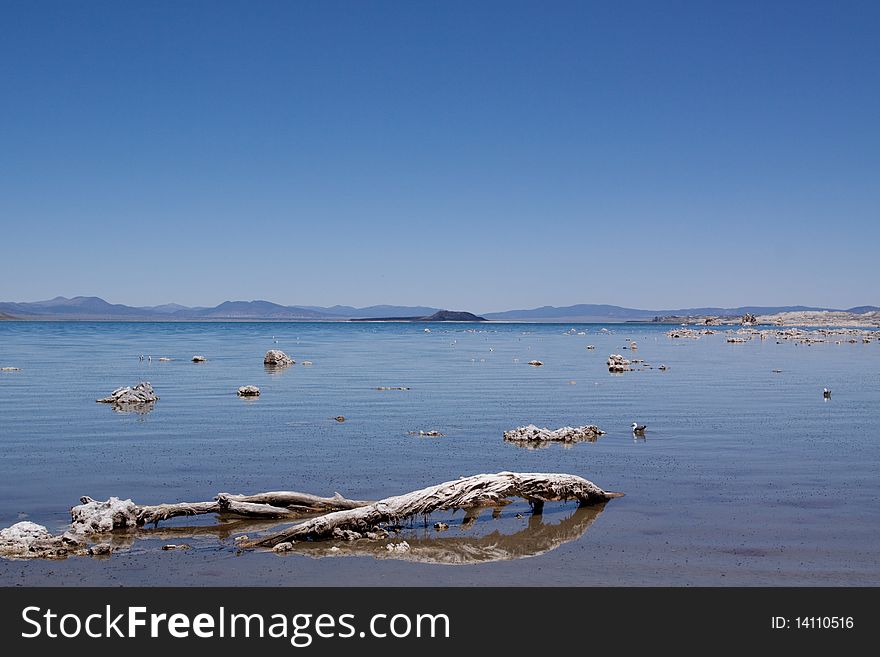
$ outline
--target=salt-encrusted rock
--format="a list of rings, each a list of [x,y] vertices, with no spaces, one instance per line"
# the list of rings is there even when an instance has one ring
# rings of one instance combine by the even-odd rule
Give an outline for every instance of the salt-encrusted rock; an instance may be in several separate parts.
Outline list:
[[[444,435],[443,433],[437,430],[430,430],[426,431],[420,430],[416,431],[408,432],[408,435],[414,436],[431,437],[443,437]]]
[[[108,543],[102,543],[91,546],[88,550],[88,554],[94,556],[108,555],[111,554],[113,547]]]
[[[749,313],[745,313],[742,318],[741,323],[744,325],[752,325],[757,323],[757,317],[753,314]]]
[[[569,442],[592,441],[606,433],[594,425],[587,425],[579,427],[564,427],[554,430],[540,428],[535,425],[529,425],[504,432],[503,437],[505,441],[522,442],[531,442],[556,441]]]
[[[293,549],[293,542],[283,542],[273,546],[272,550],[275,552],[285,552],[289,551]]]
[[[123,405],[132,405],[153,403],[159,399],[149,382],[141,382],[133,387],[126,386],[118,388],[112,391],[109,396],[95,400],[100,403],[108,403],[120,406]]]
[[[533,360],[528,362],[528,365],[530,365],[538,367],[545,365],[542,361],[538,360]]]
[[[194,355],[192,358],[192,362],[197,363],[206,362],[206,357],[201,355]]]
[[[390,543],[386,545],[386,550],[393,553],[402,553],[410,551],[410,545],[405,541],[401,542],[396,544]]]
[[[0,371],[7,372],[15,372],[22,371],[17,367],[8,366],[6,367],[0,367]]]
[[[410,387],[396,386],[389,387],[385,386],[381,386],[376,388],[376,390],[381,391],[391,391],[393,390],[406,391],[410,390]]]
[[[608,356],[607,364],[609,372],[616,373],[624,372],[629,370],[630,361],[626,359],[621,355],[617,354],[612,354]]]
[[[179,550],[186,550],[191,549],[191,546],[187,544],[167,544],[162,546],[162,550],[166,551]]]
[[[264,365],[275,367],[285,367],[294,364],[296,361],[280,350],[273,349],[266,352],[264,359]]]
[[[81,499],[81,504],[70,509],[71,519],[70,531],[75,534],[88,534],[105,533],[117,529],[137,526],[137,507],[131,499],[121,500],[116,497],[111,497],[105,501],[97,501],[84,495]]]
[[[434,524],[434,529],[438,531],[444,531],[449,529],[449,525],[446,523],[442,522],[438,522]]]
[[[245,385],[247,386],[242,386],[237,390],[237,395],[241,397],[255,397],[260,395],[260,390],[257,386],[251,385]]]
[[[301,362],[301,365],[305,366],[309,366],[313,365],[313,362],[309,360],[305,360]]]
[[[75,554],[86,554],[85,542],[68,532],[59,536],[51,535],[45,527],[29,521],[22,521],[0,531],[0,557],[17,559],[32,558],[63,558]]]
[[[52,538],[46,527],[29,521],[22,521],[0,531],[0,554],[7,556],[13,556],[19,553],[26,554],[32,545],[38,541],[41,541]]]

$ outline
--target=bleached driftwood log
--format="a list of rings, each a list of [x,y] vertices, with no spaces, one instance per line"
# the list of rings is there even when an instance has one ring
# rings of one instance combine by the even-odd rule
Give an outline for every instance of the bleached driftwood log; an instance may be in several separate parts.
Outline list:
[[[374,531],[381,523],[395,522],[418,515],[426,516],[435,511],[496,505],[511,497],[520,497],[530,501],[538,512],[546,501],[577,500],[582,506],[602,502],[621,494],[606,492],[591,482],[575,475],[557,474],[500,472],[496,474],[483,474],[466,477],[397,496],[387,498],[363,507],[326,514],[306,521],[275,534],[242,543],[241,547],[272,547],[280,543],[307,540],[323,540],[332,536],[335,530],[363,533]]]
[[[309,494],[290,491],[275,491],[252,495],[235,495],[227,493],[219,493],[214,501],[198,502],[186,502],[152,505],[138,505],[131,501],[112,497],[105,501],[98,501],[86,496],[81,498],[81,504],[71,508],[71,531],[82,534],[106,533],[112,530],[157,523],[174,517],[211,514],[270,519],[300,519],[310,514],[349,509],[367,505],[368,501],[349,500],[337,493],[332,497],[321,497]]]
[[[0,558],[64,558],[71,555],[106,555],[140,537],[158,536],[215,535],[226,538],[232,533],[269,528],[256,523],[274,520],[291,520],[318,513],[324,514],[264,538],[240,541],[239,547],[272,547],[284,542],[281,547],[290,550],[298,540],[297,551],[316,541],[335,537],[350,540],[366,538],[365,546],[391,535],[378,525],[444,510],[465,509],[464,527],[485,507],[503,507],[511,497],[523,497],[532,505],[534,513],[530,526],[539,520],[544,501],[576,500],[582,505],[600,510],[605,501],[622,494],[606,492],[591,482],[573,475],[501,472],[467,477],[375,502],[346,499],[337,493],[332,497],[321,497],[304,493],[279,491],[248,495],[219,494],[214,501],[140,506],[128,499],[111,498],[103,502],[83,497],[80,504],[71,509],[71,525],[62,535],[52,535],[45,527],[28,522],[21,522],[0,531]],[[450,563],[515,558],[516,550],[495,550],[493,539],[487,539],[485,545],[462,542],[462,550],[449,552],[441,545],[426,544],[424,552],[418,541],[413,545],[390,544],[383,547],[390,554],[409,554],[418,560]],[[221,518],[221,523],[212,527],[145,529],[143,525],[178,516],[199,515],[216,512]],[[544,541],[526,550],[532,554],[543,549]],[[229,522],[229,518],[249,519]],[[107,542],[93,544],[97,538]]]

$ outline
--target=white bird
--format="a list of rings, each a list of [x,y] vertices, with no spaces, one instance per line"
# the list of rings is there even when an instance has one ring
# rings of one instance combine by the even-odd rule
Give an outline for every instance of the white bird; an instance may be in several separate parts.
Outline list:
[[[828,388],[824,388],[823,391],[823,398],[827,399],[831,397],[831,392]]]
[[[632,433],[636,436],[644,436],[646,428],[646,425],[638,425],[635,421],[632,424]]]

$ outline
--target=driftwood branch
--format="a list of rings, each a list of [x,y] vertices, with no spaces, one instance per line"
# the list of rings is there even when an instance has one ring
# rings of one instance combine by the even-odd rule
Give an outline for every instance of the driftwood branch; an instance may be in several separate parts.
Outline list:
[[[504,472],[466,477],[375,502],[349,500],[338,494],[328,498],[295,492],[276,491],[251,495],[219,494],[215,500],[206,502],[143,505],[113,497],[103,502],[81,497],[81,504],[71,508],[71,524],[62,535],[52,536],[45,527],[24,521],[0,531],[0,557],[23,558],[60,558],[80,554],[106,555],[138,538],[215,535],[222,539],[241,531],[269,529],[273,521],[302,520],[299,524],[256,540],[237,540],[239,548],[279,546],[280,551],[291,550],[314,556],[341,556],[345,554],[377,554],[383,557],[406,554],[410,560],[440,563],[471,563],[527,556],[549,550],[583,532],[607,500],[622,494],[606,492],[591,482],[573,475]],[[380,542],[392,535],[381,526],[437,511],[464,509],[463,529],[471,525],[484,508],[494,507],[493,516],[515,496],[529,501],[533,510],[527,533],[507,539],[497,534],[475,539],[460,537],[415,538],[413,545]],[[575,500],[592,512],[587,515],[580,513],[557,525],[543,525],[541,514],[545,502]],[[222,519],[216,526],[148,529],[143,526],[178,516],[192,516],[214,513]],[[368,539],[338,546],[319,542],[334,537],[347,540]],[[387,527],[395,533],[400,527]],[[92,545],[97,539],[105,542]]]
[[[308,540],[323,540],[331,537],[335,531],[371,532],[382,523],[395,522],[418,515],[426,516],[435,511],[496,505],[511,497],[521,497],[533,504],[538,512],[545,502],[576,500],[583,506],[603,502],[620,494],[606,492],[591,482],[577,476],[564,474],[518,473],[503,472],[496,474],[482,474],[447,482],[398,496],[386,498],[366,506],[326,514],[303,522],[278,533],[242,543],[242,547],[272,547],[281,543]]]

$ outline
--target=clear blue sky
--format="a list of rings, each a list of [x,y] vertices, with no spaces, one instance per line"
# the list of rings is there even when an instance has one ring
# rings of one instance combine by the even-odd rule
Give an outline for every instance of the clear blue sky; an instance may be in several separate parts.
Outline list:
[[[172,302],[210,306],[226,299],[262,298],[285,304],[421,304],[479,311],[592,302],[651,308],[755,304],[878,305],[880,217],[880,3],[876,2],[317,2],[151,2],[2,2],[0,13],[0,300],[29,300],[83,294],[136,305]]]

